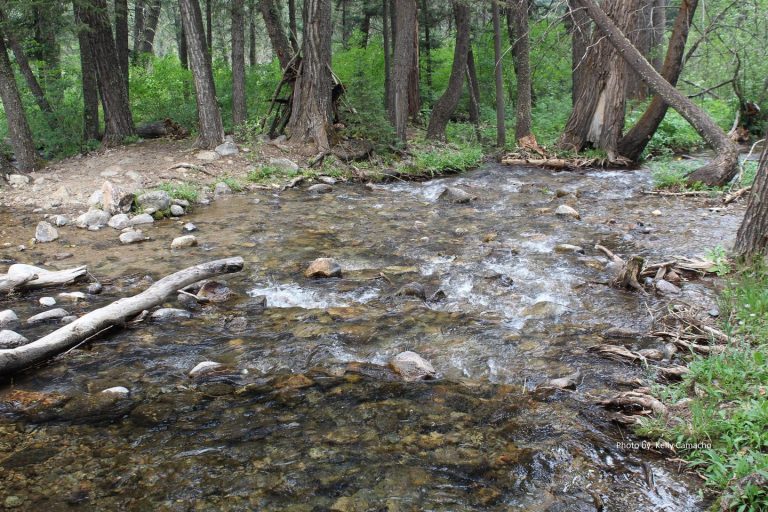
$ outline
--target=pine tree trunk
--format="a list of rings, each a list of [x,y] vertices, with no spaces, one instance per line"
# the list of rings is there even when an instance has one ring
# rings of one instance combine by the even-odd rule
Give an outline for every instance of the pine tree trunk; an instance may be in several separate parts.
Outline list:
[[[389,9],[391,0],[382,0],[383,41],[384,63],[384,71],[385,75],[384,80],[384,107],[387,112],[390,112],[391,98],[391,46],[390,39],[391,31],[389,26],[390,14]]]
[[[744,218],[737,233],[737,237],[734,250],[738,255],[748,258],[752,258],[759,254],[765,255],[768,247],[768,141],[763,144],[763,149]]]
[[[619,154],[634,161],[639,159],[648,143],[664,118],[669,106],[660,96],[656,95],[638,122],[622,137],[617,147]],[[675,86],[681,73],[683,58],[689,30],[698,4],[698,0],[682,0],[673,29],[665,59],[660,71],[662,77],[673,86]]]
[[[107,12],[106,0],[90,0],[81,11],[82,20],[88,25],[87,34],[93,59],[95,65],[102,104],[104,109],[105,123],[105,132],[102,142],[106,145],[120,144],[125,138],[135,134],[132,116],[128,99],[126,86],[120,67],[114,64],[118,61],[117,53]]]
[[[58,14],[55,10],[55,3],[42,3],[32,4],[35,19],[34,32],[37,45],[36,57],[41,63],[39,70],[40,79],[42,86],[54,103],[58,103],[62,98],[62,89],[58,87],[61,76],[60,55],[60,46],[57,36],[57,23],[56,18]]]
[[[38,160],[31,132],[23,107],[20,95],[17,86],[13,69],[10,62],[2,33],[0,33],[0,96],[7,121],[8,134],[17,164],[18,169],[23,172],[29,172],[36,169]]]
[[[461,1],[454,1],[453,6],[454,18],[456,22],[456,39],[453,62],[447,87],[442,96],[438,99],[433,108],[428,127],[426,138],[436,140],[445,140],[445,128],[461,97],[463,86],[470,40],[470,14],[468,5]]]
[[[115,0],[114,6],[115,14],[115,40],[119,66],[125,83],[126,91],[129,91],[129,52],[128,7],[127,0]]]
[[[316,144],[318,152],[325,153],[330,150],[332,130],[332,92],[333,80],[330,67],[331,61],[332,9],[331,0],[304,0],[303,21],[304,28],[301,64],[294,87],[291,117],[287,127],[292,141]]]
[[[149,0],[148,11],[145,16],[144,31],[141,49],[142,53],[152,54],[154,47],[154,41],[159,21],[161,10],[161,0]]]
[[[248,18],[249,26],[249,66],[253,67],[257,64],[256,49],[257,42],[256,39],[256,29],[255,18],[256,14],[255,9],[255,0],[249,0]]]
[[[653,7],[652,20],[651,53],[651,62],[655,69],[661,72],[661,69],[663,64],[662,53],[664,46],[664,38],[666,27],[666,12],[667,4],[666,0],[654,0]]]
[[[427,0],[421,0],[421,7],[424,29],[424,42],[426,65],[426,81],[430,96],[432,92],[432,73],[433,75],[431,52],[432,43],[431,41],[430,26],[429,5]]]
[[[277,57],[282,70],[285,71],[290,64],[293,54],[289,40],[285,33],[281,22],[279,10],[275,4],[274,0],[260,0],[259,5],[262,16],[264,20],[273,51]]]
[[[413,32],[411,38],[413,46],[411,54],[412,59],[408,77],[408,114],[412,120],[417,121],[421,110],[420,83],[420,62],[419,39],[419,26],[417,9],[415,5],[412,18],[413,22],[411,26]]]
[[[505,110],[503,73],[502,62],[503,57],[502,50],[502,41],[500,15],[500,9],[498,4],[495,0],[492,4],[492,19],[494,34],[495,81],[497,140],[497,146],[501,148],[505,147],[506,141]]]
[[[394,57],[390,82],[390,119],[396,131],[397,136],[402,142],[406,142],[408,119],[413,109],[413,87],[414,63],[418,63],[416,52],[418,42],[413,29],[416,24],[417,13],[416,0],[394,0],[393,11],[395,39],[393,53]],[[416,69],[416,83],[418,80],[418,69]],[[415,86],[418,91],[418,82]]]
[[[82,18],[82,11],[77,2],[73,2],[75,21],[77,25],[77,33],[81,66],[81,79],[83,99],[83,141],[97,140],[100,138],[99,127],[99,102],[97,74],[89,39],[87,34],[88,30]]]
[[[627,63],[654,92],[660,96],[694,127],[701,137],[716,151],[717,155],[710,163],[698,169],[688,176],[688,181],[692,183],[701,182],[709,186],[721,186],[726,184],[735,176],[738,166],[738,149],[704,111],[666,81],[626,38],[621,31],[593,0],[574,0],[575,6],[584,8],[603,34]]]
[[[187,37],[189,59],[194,78],[198,111],[199,132],[196,144],[200,148],[211,149],[222,143],[224,136],[223,126],[219,107],[216,100],[216,94],[210,60],[206,44],[201,12],[198,0],[180,0],[182,19]]]
[[[205,37],[207,52],[207,56],[210,64],[212,65],[213,45],[213,36],[212,13],[212,5],[214,0],[205,0]]]
[[[480,121],[479,102],[479,82],[477,76],[474,54],[472,47],[472,42],[470,41],[467,57],[466,71],[468,83],[469,95],[469,106],[468,108],[470,121],[473,125],[478,126]]]
[[[298,53],[300,48],[297,37],[298,37],[297,21],[295,0],[288,0],[289,26],[289,38],[294,55]]]
[[[531,134],[532,98],[532,83],[530,63],[530,42],[528,16],[528,0],[510,0],[509,7],[512,17],[512,25],[514,36],[512,44],[513,55],[517,80],[516,109],[516,120],[515,137],[516,141]]]
[[[653,13],[655,0],[639,0],[638,11],[636,18],[635,27],[624,31],[630,41],[647,60],[651,61],[651,50],[653,34]],[[627,78],[626,99],[643,100],[648,97],[648,87],[629,69]]]
[[[237,127],[245,122],[247,117],[246,108],[245,85],[245,45],[244,34],[245,30],[244,15],[244,0],[232,0],[232,25],[231,29],[232,39],[232,57],[233,103],[232,109],[233,123]]]
[[[135,0],[134,11],[133,42],[133,50],[132,57],[134,64],[137,63],[140,55],[143,43],[144,31],[144,22],[145,0]]]
[[[181,19],[181,14],[179,10],[178,12],[175,12],[175,22],[177,30],[177,48],[180,64],[183,69],[188,69],[188,58],[187,39],[183,23]]]
[[[572,7],[572,1],[569,0],[568,5],[569,9],[565,17],[565,21],[569,31],[571,33],[572,89],[571,93],[572,105],[575,105],[583,93],[583,88],[585,83],[586,67],[586,57],[590,39],[591,31],[591,26],[588,15],[583,9],[576,9]]]

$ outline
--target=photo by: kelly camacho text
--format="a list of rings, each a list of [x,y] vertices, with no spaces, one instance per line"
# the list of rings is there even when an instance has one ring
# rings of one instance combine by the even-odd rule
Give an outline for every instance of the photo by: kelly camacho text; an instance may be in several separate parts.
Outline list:
[[[695,443],[672,443],[664,441],[624,441],[616,443],[616,448],[624,450],[670,450],[674,451],[685,450],[694,450],[711,449],[711,444],[703,442]]]

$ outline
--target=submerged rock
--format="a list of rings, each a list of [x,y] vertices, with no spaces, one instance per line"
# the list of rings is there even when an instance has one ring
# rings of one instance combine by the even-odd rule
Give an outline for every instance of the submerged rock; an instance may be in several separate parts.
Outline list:
[[[130,392],[128,389],[122,386],[117,386],[102,390],[101,393],[106,394],[111,394],[116,395],[121,398],[129,397]]]
[[[210,302],[224,302],[236,295],[224,282],[212,280],[205,283],[203,285],[197,293],[197,298]]]
[[[10,309],[6,310],[0,311],[0,329],[13,328],[19,324],[19,320],[17,315],[11,310]]]
[[[426,293],[423,285],[417,282],[413,282],[407,284],[403,286],[396,292],[396,296],[412,297],[416,297],[422,300],[426,300]]]
[[[171,244],[171,249],[179,249],[197,246],[198,244],[197,238],[193,235],[186,235],[180,237],[174,238]]]
[[[341,277],[342,273],[342,268],[336,261],[331,258],[318,258],[313,261],[305,271],[304,275],[309,278],[314,277],[316,278]]]
[[[189,376],[192,377],[215,370],[223,366],[221,363],[210,361],[204,361],[199,363],[193,368],[189,371]]]
[[[55,309],[49,310],[38,314],[31,317],[27,320],[27,324],[32,325],[43,322],[55,320],[59,320],[69,315],[67,311],[61,308],[57,308]]]
[[[130,226],[142,225],[147,224],[154,224],[154,218],[148,213],[137,215],[130,219]]]
[[[312,194],[324,194],[329,193],[333,191],[333,187],[331,185],[324,183],[320,183],[311,186],[307,188],[307,191]]]
[[[55,305],[56,304],[56,300],[52,297],[46,296],[47,297],[42,297],[39,299],[39,303],[44,306],[46,307],[50,307]]]
[[[543,387],[553,388],[560,389],[576,389],[578,383],[581,378],[581,373],[577,371],[570,375],[563,377],[549,380],[545,383]]]
[[[35,241],[42,243],[46,243],[51,242],[59,238],[59,234],[55,227],[49,223],[45,221],[40,221],[37,225],[35,232]]]
[[[405,351],[396,355],[390,362],[390,367],[402,377],[406,381],[426,380],[434,378],[436,373],[432,365],[418,354],[411,351]]]
[[[584,254],[585,250],[582,247],[570,244],[559,244],[554,247],[555,252],[562,253],[573,253]]]
[[[120,242],[125,245],[137,243],[145,241],[147,239],[141,230],[137,230],[133,231],[129,231],[122,233],[119,237]]]
[[[12,349],[30,342],[23,336],[13,331],[9,330],[0,330],[0,349]]]
[[[94,282],[89,285],[87,289],[88,294],[95,295],[99,294],[101,293],[103,289],[103,285],[102,284],[98,282]]]
[[[440,200],[449,202],[457,204],[461,204],[468,203],[473,200],[477,199],[477,197],[467,192],[462,189],[455,187],[446,187],[440,195],[439,198]]]
[[[581,218],[579,212],[570,206],[566,205],[560,205],[555,211],[555,215],[563,217],[568,217],[573,218],[578,220]]]
[[[183,231],[188,233],[193,232],[198,230],[197,226],[195,224],[191,223],[186,223],[182,228]]]
[[[182,319],[186,319],[191,318],[191,312],[182,309],[172,308],[160,308],[153,312],[150,316],[152,320],[159,322],[163,322],[171,320]]]

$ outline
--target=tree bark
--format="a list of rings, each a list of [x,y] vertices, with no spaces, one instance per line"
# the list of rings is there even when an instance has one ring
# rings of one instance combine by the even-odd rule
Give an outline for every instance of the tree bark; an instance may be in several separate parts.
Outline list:
[[[247,119],[246,107],[245,84],[245,44],[244,35],[245,31],[244,14],[244,0],[232,0],[231,26],[232,40],[232,58],[233,104],[232,108],[233,122],[235,126],[242,125]]]
[[[698,0],[682,0],[674,25],[665,59],[660,71],[662,77],[673,86],[676,85],[682,70],[683,58],[689,30],[698,4]],[[660,96],[656,95],[638,122],[620,140],[617,147],[619,154],[634,161],[639,159],[648,143],[664,118],[669,106]]]
[[[202,17],[198,0],[180,0],[182,19],[187,37],[189,57],[195,83],[199,125],[199,132],[196,145],[201,148],[212,149],[223,142],[224,132],[220,111],[217,101],[210,59],[206,45]]]
[[[468,5],[459,0],[453,2],[453,11],[456,24],[456,40],[452,68],[447,87],[443,94],[434,105],[427,130],[427,139],[440,140],[445,140],[445,128],[461,97],[463,86],[470,40],[470,13]]]
[[[391,98],[391,50],[390,37],[391,33],[389,25],[390,14],[389,9],[391,0],[382,0],[383,41],[384,61],[384,71],[385,75],[384,80],[384,107],[387,112],[390,112]]]
[[[143,43],[144,31],[144,22],[145,0],[135,0],[134,11],[133,42],[133,51],[132,56],[134,64],[138,62],[138,58],[141,52],[141,48]]]
[[[81,14],[82,10],[75,1],[73,4],[75,21],[77,25],[77,33],[81,66],[81,80],[83,99],[83,141],[97,140],[100,138],[99,127],[99,106],[98,83],[96,68],[93,59],[93,54],[87,33],[88,29],[84,25]]]
[[[517,80],[516,107],[516,120],[515,137],[516,141],[531,134],[532,98],[532,82],[530,62],[530,41],[528,17],[528,0],[510,0],[509,8],[512,15],[512,22],[514,37],[512,44],[513,55]]]
[[[115,0],[114,4],[115,16],[115,41],[119,66],[125,83],[126,91],[129,91],[129,50],[128,9],[127,0]]]
[[[205,39],[206,43],[208,60],[212,65],[213,43],[213,37],[212,14],[212,5],[214,0],[205,0]]]
[[[738,231],[734,250],[738,255],[748,258],[752,258],[760,254],[765,255],[768,244],[768,140],[763,143],[763,150],[760,158],[756,175],[752,188],[744,218]]]
[[[39,69],[43,89],[47,91],[55,103],[62,99],[62,89],[57,86],[61,77],[60,54],[60,45],[57,37],[59,20],[58,13],[55,9],[55,3],[40,2],[32,5],[35,20],[34,31],[34,36],[37,46],[36,57],[42,64]]]
[[[298,53],[300,48],[298,40],[298,30],[297,26],[296,5],[295,0],[288,0],[289,28],[289,38],[294,55]]]
[[[578,100],[582,95],[585,82],[586,70],[586,62],[587,51],[589,44],[591,29],[589,18],[583,9],[577,9],[573,8],[572,1],[569,0],[568,6],[569,8],[565,20],[571,34],[572,49],[571,53],[572,69],[572,105],[576,105]]]
[[[503,55],[502,53],[500,13],[500,9],[497,1],[492,1],[492,19],[494,35],[495,83],[496,118],[497,136],[497,146],[501,148],[505,147],[506,141],[505,110],[503,73],[502,62]]]
[[[305,143],[312,142],[316,144],[318,152],[327,153],[331,148],[332,120],[332,91],[333,79],[331,73],[332,0],[305,0],[303,12],[304,35],[303,33],[302,60],[294,87],[291,116],[287,127],[292,141]]]
[[[661,72],[661,68],[663,64],[661,53],[664,47],[664,38],[666,27],[666,10],[667,4],[666,0],[654,0],[653,5],[651,43],[650,47],[651,57],[651,62],[655,69]]]
[[[257,64],[256,47],[257,43],[256,39],[255,8],[255,0],[249,0],[248,18],[249,28],[249,66],[253,67]]]
[[[177,35],[177,47],[180,64],[183,69],[188,69],[188,56],[187,39],[183,23],[181,19],[181,13],[179,11],[175,13],[176,17]]]
[[[123,139],[135,134],[134,126],[127,93],[126,85],[119,67],[115,65],[118,59],[115,45],[107,12],[106,0],[90,0],[83,7],[81,14],[83,20],[88,26],[87,35],[97,75],[99,91],[104,109],[105,123],[104,144],[109,145],[121,143]]]
[[[431,40],[430,27],[431,22],[429,12],[429,4],[427,0],[421,0],[421,7],[424,29],[424,41],[426,73],[426,81],[428,89],[432,94],[432,76],[433,72],[432,67],[431,48],[432,44]]]
[[[390,97],[390,119],[395,128],[397,136],[402,142],[406,142],[408,118],[413,110],[413,91],[414,71],[416,76],[416,87],[418,91],[418,69],[414,70],[414,65],[418,63],[416,52],[418,42],[413,29],[417,22],[417,15],[416,0],[394,0],[393,10],[395,38],[394,45],[394,60],[390,83],[391,90]]]
[[[718,154],[710,163],[698,169],[688,176],[688,181],[692,183],[701,182],[709,186],[721,186],[726,184],[736,175],[738,160],[738,149],[704,111],[668,83],[636,49],[607,15],[593,0],[574,0],[574,4],[585,9],[590,17],[604,34],[611,44],[615,46],[621,56],[628,64],[653,91],[660,96],[694,127],[699,134]]]
[[[480,121],[479,102],[479,84],[471,40],[470,43],[467,55],[467,65],[466,69],[469,91],[469,105],[468,109],[470,122],[476,126],[478,126]]]
[[[140,294],[114,302],[107,306],[88,313],[67,325],[31,343],[12,349],[0,350],[0,376],[6,377],[31,366],[41,363],[65,351],[111,327],[124,325],[125,321],[160,304],[177,291],[187,286],[223,273],[233,273],[242,270],[244,263],[242,258],[234,257],[200,264],[162,278]]]
[[[23,172],[29,172],[35,170],[38,166],[38,160],[30,128],[26,117],[21,99],[2,33],[0,33],[0,96],[7,121],[8,134],[17,164],[18,169]]]
[[[284,71],[288,68],[293,57],[290,42],[283,29],[279,11],[274,0],[260,0],[259,5],[262,16],[263,17],[272,48],[279,61],[281,69]]]
[[[154,47],[154,41],[159,21],[161,10],[161,0],[150,0],[147,11],[145,14],[144,31],[141,48],[141,53],[152,54]]]

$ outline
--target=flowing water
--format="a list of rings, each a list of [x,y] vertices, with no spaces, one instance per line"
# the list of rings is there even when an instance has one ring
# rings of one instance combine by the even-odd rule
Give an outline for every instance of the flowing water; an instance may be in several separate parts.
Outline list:
[[[673,255],[694,255],[731,242],[740,219],[739,211],[710,212],[705,204],[642,194],[651,185],[647,171],[566,173],[491,165],[465,175],[421,183],[335,186],[332,194],[313,196],[302,190],[242,195],[220,200],[183,219],[197,224],[200,247],[171,252],[170,240],[181,233],[180,222],[167,219],[144,231],[153,239],[140,245],[120,246],[113,230],[94,233],[63,227],[60,241],[18,252],[40,215],[0,212],[3,234],[0,258],[63,268],[85,263],[105,284],[104,294],[64,307],[77,315],[140,290],[152,280],[197,262],[241,254],[246,260],[245,271],[225,278],[238,298],[193,312],[192,319],[160,324],[145,322],[105,336],[0,386],[0,502],[28,510],[298,510],[305,511],[618,510],[700,510],[699,484],[649,451],[620,445],[629,434],[612,424],[596,401],[622,389],[621,382],[646,375],[644,369],[604,360],[588,351],[612,327],[645,332],[662,300],[604,286],[603,258],[592,249],[599,242],[624,255],[640,254],[655,262]],[[402,350],[413,350],[432,362],[440,377],[432,382],[402,383],[385,365]],[[320,256],[334,257],[344,269],[343,278],[310,280],[302,276],[307,263]],[[43,309],[37,303],[43,291],[0,302],[24,318]],[[429,294],[442,289],[446,298],[435,302],[396,296],[397,289],[411,282],[420,282]],[[582,373],[576,391],[535,389],[546,380],[578,372]],[[459,186],[479,197],[469,204],[452,204],[437,199],[446,186]],[[714,295],[707,282],[684,285],[684,299],[709,302]],[[196,378],[186,374],[204,359],[224,363],[226,370]],[[541,209],[569,203],[581,212],[581,220],[566,220]],[[126,386],[131,395],[121,400],[98,392],[113,386]],[[641,336],[625,341],[634,348],[655,347],[658,342]],[[53,325],[21,329],[30,340],[52,329]],[[582,246],[586,254],[554,250],[559,243]],[[58,261],[64,251],[75,255]]]

